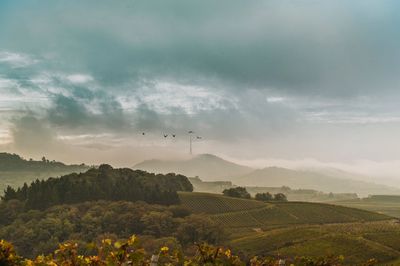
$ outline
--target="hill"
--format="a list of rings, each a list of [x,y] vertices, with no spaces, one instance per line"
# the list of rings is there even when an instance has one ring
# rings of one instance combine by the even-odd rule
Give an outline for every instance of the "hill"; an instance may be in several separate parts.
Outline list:
[[[188,208],[195,213],[202,213],[213,214],[213,218],[220,221],[227,226],[232,227],[257,227],[264,228],[288,226],[296,224],[314,224],[337,223],[386,220],[391,218],[382,214],[358,209],[319,203],[299,202],[274,202],[266,203],[254,200],[248,199],[233,198],[215,194],[203,193],[184,193],[180,192],[179,195],[182,205]]]
[[[273,187],[288,186],[295,189],[312,189],[329,193],[329,192],[340,193],[356,193],[362,196],[366,196],[370,194],[400,194],[400,189],[390,187],[386,186],[347,178],[343,178],[339,176],[334,177],[311,171],[305,171],[293,170],[276,167],[267,167],[269,168],[260,169],[236,178],[232,181],[237,185],[246,186],[266,186]]]
[[[232,180],[233,177],[243,175],[251,172],[253,169],[249,167],[240,165],[230,162],[211,154],[203,154],[194,157],[188,160],[176,161],[148,160],[134,166],[133,169],[138,169],[150,172],[161,173],[172,173],[170,172],[179,173],[191,177],[197,176],[206,181],[225,180]]]
[[[157,173],[179,173],[191,177],[198,177],[207,182],[212,181],[229,181],[236,185],[254,187],[280,187],[285,186],[294,189],[310,189],[327,193],[355,193],[361,196],[367,196],[371,194],[396,194],[400,195],[400,189],[378,184],[357,180],[358,176],[353,179],[350,173],[339,171],[335,171],[325,174],[318,171],[304,170],[294,170],[277,167],[269,167],[257,170],[230,162],[211,154],[202,154],[194,157],[188,160],[174,161],[150,160],[137,164],[132,168]],[[197,182],[197,180],[193,180],[196,191],[218,192],[222,186],[230,185],[220,183],[214,184],[210,183],[206,184]]]
[[[4,153],[0,153],[0,193],[1,195],[7,186],[17,187],[37,179],[46,179],[50,177],[55,177],[77,172],[77,173],[85,171],[90,168],[84,164],[76,165],[67,165],[63,163],[49,160],[45,158],[39,161],[31,159],[27,160],[15,154]]]
[[[388,263],[400,259],[400,225],[389,216],[368,211],[327,204],[298,202],[281,202],[262,203],[252,200],[229,198],[219,195],[203,193],[179,193],[182,204],[194,212],[207,213],[211,218],[224,226],[229,233],[229,239],[224,243],[235,251],[250,256],[256,255],[295,256],[301,254],[306,256],[315,257],[334,255],[344,255],[346,265],[359,265],[371,258],[375,258],[382,263]]]
[[[4,153],[0,153],[0,171],[4,172],[9,171],[17,171],[15,172],[26,171],[40,172],[47,171],[56,171],[69,169],[74,168],[89,168],[83,164],[79,165],[67,165],[63,163],[49,160],[44,157],[39,161],[31,159],[27,160],[16,154]]]
[[[172,174],[163,175],[161,174],[155,175],[139,170],[135,171],[129,168],[115,169],[108,165],[102,165],[97,169],[93,168],[83,173],[79,174],[75,173],[64,176],[41,181],[37,180],[29,185],[25,185],[16,190],[10,187],[7,188],[2,198],[4,201],[19,200],[25,203],[25,209],[45,209],[54,205],[79,203],[87,201],[104,200],[144,201],[149,203],[166,205],[175,204],[179,202],[177,191],[193,191],[193,186],[185,176]]]
[[[377,221],[375,222],[349,223],[321,225],[308,225],[282,228],[259,233],[255,232],[232,240],[229,245],[235,250],[240,250],[247,254],[291,256],[301,254],[304,256],[317,257],[334,255],[339,256],[344,256],[344,265],[365,265],[363,263],[372,258],[376,259],[380,265],[398,265],[400,254],[400,226],[389,221]]]

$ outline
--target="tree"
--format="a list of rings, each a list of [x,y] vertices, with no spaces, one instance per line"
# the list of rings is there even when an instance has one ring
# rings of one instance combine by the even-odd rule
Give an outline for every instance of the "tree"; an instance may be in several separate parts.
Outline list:
[[[250,199],[251,197],[251,195],[247,192],[246,188],[242,187],[237,187],[233,188],[226,189],[223,191],[223,195],[231,197],[242,198]]]
[[[203,241],[214,244],[219,242],[225,239],[226,233],[221,225],[214,221],[209,217],[202,215],[196,214],[192,214],[184,219],[179,225],[176,231],[176,235],[178,239],[182,245],[187,245],[192,244],[196,242],[201,242]]]
[[[281,193],[278,193],[274,195],[274,200],[277,201],[282,201],[286,202],[287,200],[287,198],[285,194]]]
[[[16,199],[17,197],[17,193],[15,189],[10,186],[7,186],[6,190],[4,192],[4,196],[1,197],[2,200],[7,201],[12,199]]]
[[[264,193],[258,193],[255,195],[255,199],[259,201],[272,201],[274,199],[273,195],[268,192]]]
[[[157,211],[152,211],[147,214],[143,215],[143,216],[140,221],[144,226],[145,228],[144,233],[147,234],[154,236],[158,238],[165,236],[171,235],[171,234],[175,229],[175,223],[172,216],[172,213],[165,211],[161,212]]]

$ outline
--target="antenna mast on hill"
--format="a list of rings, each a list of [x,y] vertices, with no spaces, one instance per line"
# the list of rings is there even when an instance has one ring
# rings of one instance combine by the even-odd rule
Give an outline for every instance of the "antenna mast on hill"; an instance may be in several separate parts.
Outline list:
[[[190,143],[190,155],[192,155],[192,137],[194,133],[194,131],[188,131],[190,138],[189,137]]]
[[[195,132],[193,131],[188,131],[190,138],[189,137],[190,143],[190,155],[193,155],[192,149],[193,135]],[[203,138],[199,136],[197,136],[196,135],[195,139],[199,140]]]

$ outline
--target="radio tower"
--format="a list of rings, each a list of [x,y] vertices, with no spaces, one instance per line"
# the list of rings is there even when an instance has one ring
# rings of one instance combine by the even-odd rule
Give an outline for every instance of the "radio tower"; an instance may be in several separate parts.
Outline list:
[[[190,144],[190,155],[192,155],[192,137],[194,133],[194,131],[188,131],[190,138],[189,136]]]

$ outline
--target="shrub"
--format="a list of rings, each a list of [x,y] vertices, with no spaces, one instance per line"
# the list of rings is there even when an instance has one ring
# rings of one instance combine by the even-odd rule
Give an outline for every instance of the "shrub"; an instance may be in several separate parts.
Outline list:
[[[242,187],[237,187],[233,188],[226,189],[223,191],[223,195],[231,197],[241,198],[250,199],[251,197],[251,195],[247,192],[246,188]]]
[[[93,251],[91,255],[83,255],[79,254],[79,248],[77,243],[68,243],[60,244],[58,249],[49,255],[40,255],[33,259],[22,258],[16,255],[11,244],[3,240],[0,241],[0,266],[42,266],[46,265],[85,266],[131,265],[141,265],[145,266],[156,265],[175,265],[198,266],[246,266],[244,265],[259,266],[288,265],[305,266],[315,265],[324,266],[341,266],[344,259],[343,256],[333,256],[314,259],[306,257],[288,258],[283,259],[271,257],[256,257],[243,261],[240,257],[233,254],[230,249],[203,244],[196,244],[197,251],[195,256],[190,257],[186,257],[178,250],[173,246],[164,245],[152,254],[148,254],[141,246],[137,237],[133,235],[128,239],[124,241],[114,241],[110,239],[103,239],[99,245],[92,245]],[[369,266],[377,264],[376,260],[372,259],[363,264]]]

